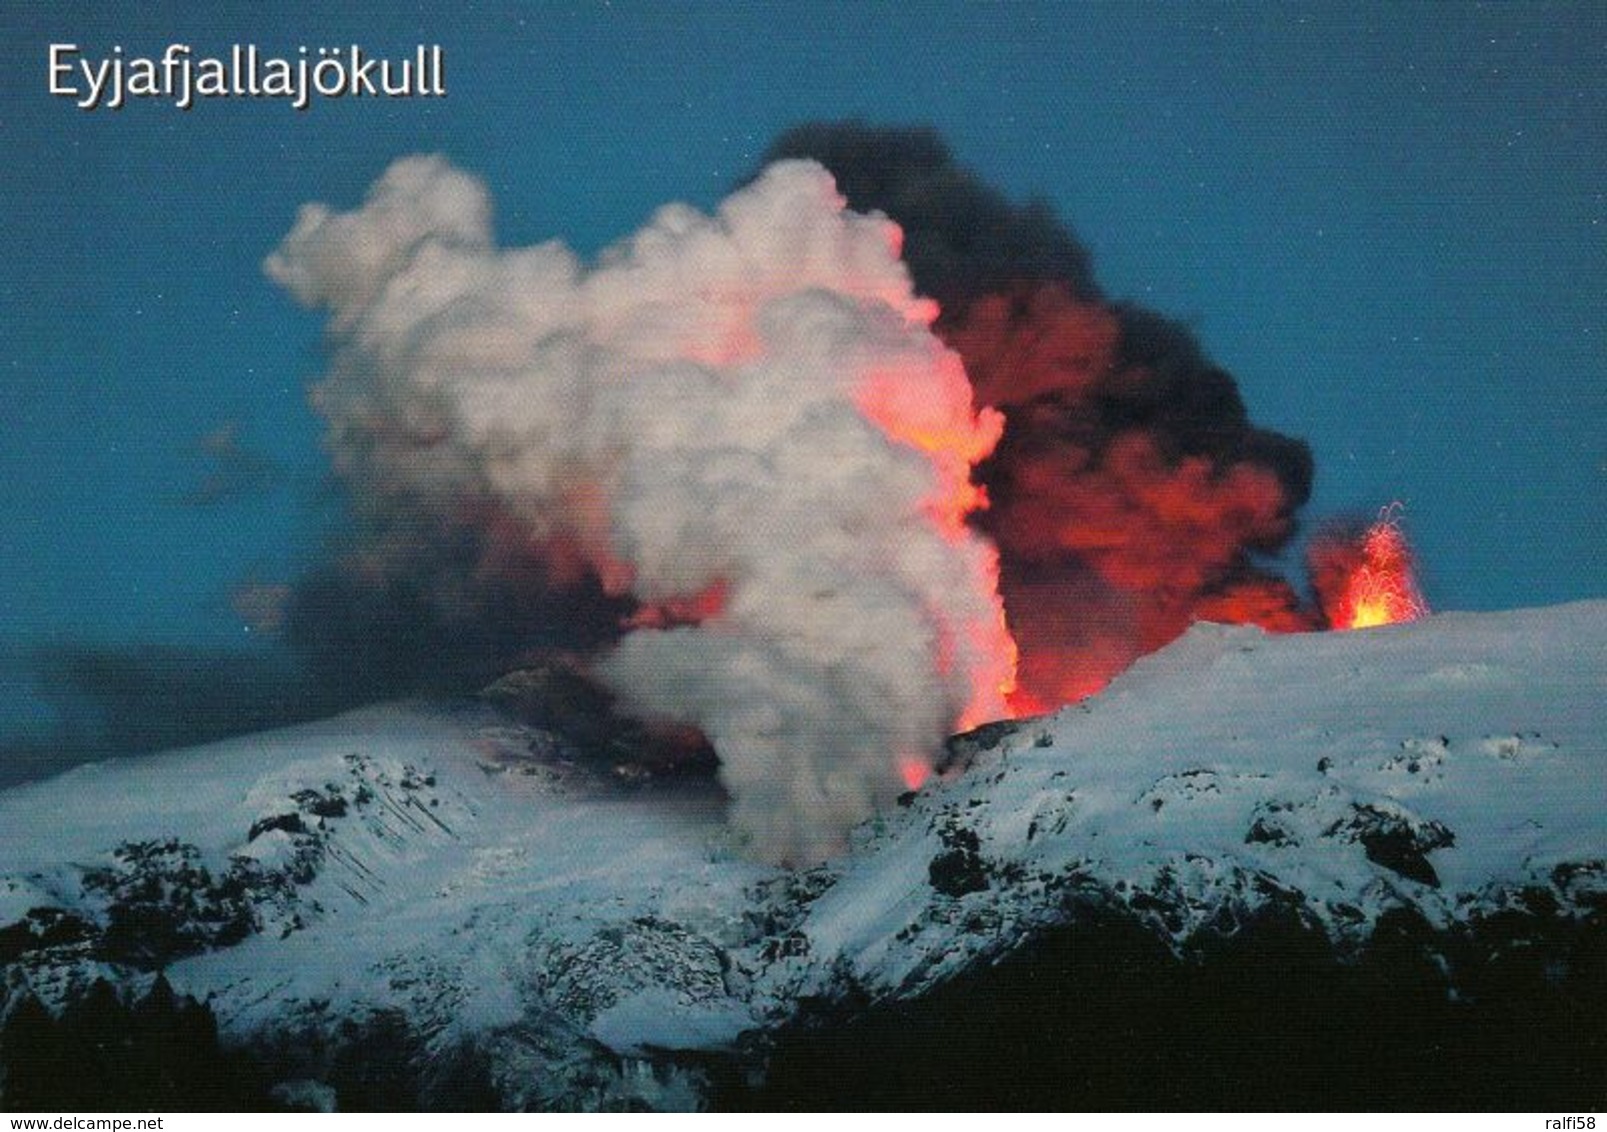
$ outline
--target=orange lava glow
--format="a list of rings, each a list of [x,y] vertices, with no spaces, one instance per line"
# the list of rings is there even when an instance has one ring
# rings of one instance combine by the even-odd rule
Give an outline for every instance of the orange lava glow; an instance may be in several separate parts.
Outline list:
[[[1018,647],[1009,630],[1001,603],[997,608],[996,617],[972,626],[970,634],[975,651],[991,653],[994,663],[987,670],[997,676],[979,673],[970,697],[956,724],[956,731],[968,730],[991,720],[1018,717],[1022,714],[1013,707],[1017,683],[1016,672],[1019,655]],[[981,572],[991,593],[997,594],[998,554],[991,549]]]
[[[926,503],[939,530],[953,542],[968,536],[966,516],[987,506],[986,492],[971,482],[971,468],[991,453],[1003,431],[1004,417],[995,409],[973,410],[969,383],[957,357],[948,354],[943,360],[945,396],[935,398],[924,394],[930,386],[898,370],[884,369],[871,373],[859,389],[856,401],[862,415],[892,440],[921,452],[930,462],[939,486]]]
[[[1046,714],[1059,706],[1042,700],[1025,690],[1017,688],[1008,695],[1007,703],[1010,710],[1009,717],[1018,719],[1036,715]]]
[[[930,776],[931,770],[922,760],[909,756],[899,757],[897,764],[899,776],[905,787],[909,790],[918,790],[923,786]]]
[[[1329,616],[1332,627],[1338,629],[1358,629],[1414,621],[1427,614],[1428,609],[1417,586],[1411,551],[1399,526],[1395,510],[1388,508],[1368,530],[1360,543],[1358,559],[1345,580],[1343,591]]]
[[[892,441],[921,453],[931,467],[933,488],[922,509],[936,531],[950,544],[970,547],[969,560],[978,610],[990,610],[961,625],[939,626],[941,671],[954,671],[956,654],[963,651],[970,687],[967,701],[954,723],[958,731],[1014,714],[1009,701],[1016,688],[1017,646],[1007,626],[999,592],[998,551],[980,539],[967,523],[967,516],[988,506],[986,493],[970,481],[973,467],[992,452],[1004,428],[1003,414],[991,408],[974,410],[970,384],[958,356],[947,352],[910,364],[935,365],[941,380],[934,382],[896,368],[880,368],[865,375],[854,399],[862,415]]]
[[[623,628],[631,630],[644,628],[666,629],[681,625],[695,625],[716,617],[723,611],[727,601],[729,585],[724,579],[718,579],[703,590],[688,596],[671,598],[642,605],[623,622]]]

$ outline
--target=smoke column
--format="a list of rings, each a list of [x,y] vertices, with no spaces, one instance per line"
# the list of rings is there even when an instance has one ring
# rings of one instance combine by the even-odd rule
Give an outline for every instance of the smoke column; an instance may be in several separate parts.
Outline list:
[[[1018,711],[1051,707],[1094,692],[1138,656],[1166,644],[1196,619],[1253,622],[1278,631],[1317,627],[1321,619],[1301,607],[1293,587],[1257,564],[1257,556],[1277,552],[1293,534],[1295,513],[1309,497],[1313,467],[1304,443],[1252,426],[1231,375],[1211,363],[1187,330],[1137,306],[1107,301],[1093,279],[1087,254],[1044,204],[1013,205],[958,165],[935,132],[842,124],[800,126],[776,140],[765,160],[812,157],[832,171],[851,208],[886,212],[906,233],[905,253],[917,290],[941,303],[935,333],[962,356],[978,405],[1000,409],[1007,422],[1001,442],[976,475],[992,504],[972,520],[999,545],[1003,600],[1020,653]]]
[[[970,476],[1001,435],[998,412],[976,412],[961,361],[929,331],[938,309],[912,292],[895,223],[846,211],[830,176],[813,162],[782,161],[724,202],[713,217],[673,204],[588,269],[560,244],[498,250],[483,184],[434,157],[397,161],[353,213],[308,204],[265,269],[301,302],[328,311],[332,365],[314,395],[337,472],[350,486],[367,530],[352,559],[376,579],[420,576],[410,557],[436,558],[461,530],[466,557],[435,574],[448,592],[427,594],[437,608],[484,597],[487,577],[530,580],[546,591],[588,586],[597,611],[635,609],[597,670],[631,708],[698,726],[718,751],[737,823],[765,856],[801,863],[835,850],[846,830],[922,775],[953,727],[1005,714],[1016,660],[996,589],[996,551],[965,519],[980,498]]]

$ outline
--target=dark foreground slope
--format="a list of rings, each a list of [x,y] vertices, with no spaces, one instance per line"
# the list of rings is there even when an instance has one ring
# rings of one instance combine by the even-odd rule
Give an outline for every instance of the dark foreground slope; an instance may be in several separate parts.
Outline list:
[[[781,1035],[762,1086],[735,1085],[719,1097],[723,1107],[760,1109],[1069,1110],[1241,1109],[1598,1111],[1607,1104],[1607,931],[1599,914],[1585,923],[1520,912],[1456,932],[1438,933],[1411,915],[1388,917],[1360,954],[1341,960],[1324,937],[1291,916],[1267,916],[1191,958],[1179,959],[1144,926],[1091,910],[992,967],[967,973],[919,998],[845,1009],[837,1004]]]

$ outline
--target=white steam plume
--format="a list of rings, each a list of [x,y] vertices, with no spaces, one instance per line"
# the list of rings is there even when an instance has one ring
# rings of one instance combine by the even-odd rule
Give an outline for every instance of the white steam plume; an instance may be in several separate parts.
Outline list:
[[[488,501],[532,542],[576,548],[611,588],[652,606],[699,605],[701,621],[672,628],[635,627],[598,668],[626,703],[647,714],[696,724],[714,745],[735,804],[733,818],[765,857],[804,864],[839,848],[844,832],[920,775],[955,724],[1003,714],[1016,660],[997,596],[994,548],[959,521],[970,502],[969,466],[990,451],[1002,424],[995,414],[976,415],[961,363],[928,332],[936,309],[913,295],[891,221],[847,212],[829,174],[812,162],[782,162],[724,202],[713,217],[673,204],[587,269],[561,244],[495,249],[485,186],[436,157],[398,160],[350,214],[308,204],[265,268],[303,303],[328,308],[335,360],[315,395],[339,471],[397,506],[460,522],[473,501]]]

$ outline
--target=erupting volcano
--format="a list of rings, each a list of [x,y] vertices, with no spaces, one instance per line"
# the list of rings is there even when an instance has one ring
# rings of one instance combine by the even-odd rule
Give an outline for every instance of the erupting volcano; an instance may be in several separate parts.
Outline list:
[[[1399,522],[1400,507],[1392,505],[1371,525],[1359,532],[1333,531],[1315,541],[1309,557],[1313,582],[1329,626],[1337,630],[1360,629],[1417,620],[1429,612],[1416,581],[1413,557]]]
[[[936,304],[913,293],[892,221],[847,210],[829,175],[814,162],[779,161],[709,216],[673,204],[589,269],[558,243],[502,252],[493,246],[485,187],[435,157],[396,162],[354,213],[307,205],[267,270],[305,303],[329,309],[334,365],[315,394],[339,471],[350,481],[368,531],[359,557],[369,574],[418,577],[419,548],[467,539],[471,563],[432,588],[432,601],[462,605],[514,565],[552,589],[598,587],[616,606],[613,647],[593,655],[592,670],[638,715],[699,728],[718,753],[735,820],[763,855],[802,864],[832,852],[847,831],[925,774],[953,730],[1007,714],[1017,659],[998,594],[998,557],[992,542],[965,520],[984,501],[971,469],[993,449],[1004,423],[996,410],[976,411],[961,360],[930,332]]]
[[[363,650],[385,637],[362,631],[363,609],[409,610],[421,672],[429,672],[432,635],[474,643],[467,668],[487,678],[555,647],[583,660],[629,712],[702,732],[717,751],[737,822],[763,854],[798,864],[834,851],[848,829],[929,775],[946,736],[995,718],[1045,711],[1096,692],[1117,673],[1202,620],[1252,623],[1274,631],[1360,626],[1422,613],[1400,532],[1389,520],[1355,544],[1321,539],[1312,566],[1320,610],[1265,565],[1291,538],[1314,473],[1306,444],[1252,424],[1233,380],[1178,323],[1102,295],[1080,246],[1043,205],[1014,206],[959,167],[934,133],[838,125],[799,128],[780,138],[762,171],[708,215],[674,204],[587,266],[560,244],[497,249],[484,185],[435,157],[397,161],[352,213],[308,204],[266,269],[305,304],[329,310],[332,369],[314,393],[337,471],[351,487],[359,531],[338,565],[296,588],[285,615],[292,643],[343,617]]]

